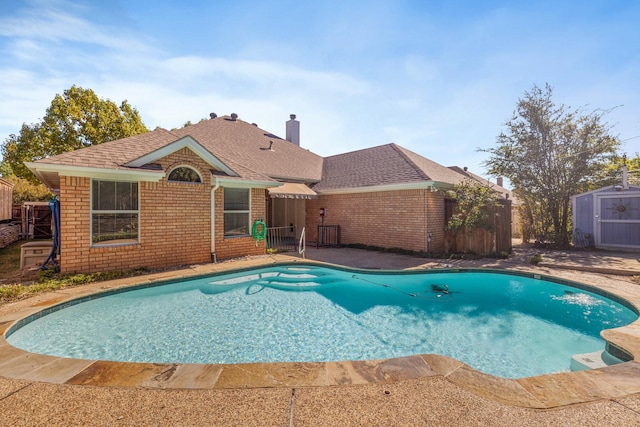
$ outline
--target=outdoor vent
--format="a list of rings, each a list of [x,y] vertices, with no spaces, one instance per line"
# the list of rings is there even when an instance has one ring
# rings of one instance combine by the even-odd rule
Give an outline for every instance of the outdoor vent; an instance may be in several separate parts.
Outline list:
[[[232,113],[230,116],[232,121],[236,121],[238,117],[239,116],[235,113]]]
[[[257,123],[252,123],[253,126],[257,127],[258,126]]]
[[[213,112],[212,111],[209,115],[211,119],[213,119],[217,118],[217,114]]]

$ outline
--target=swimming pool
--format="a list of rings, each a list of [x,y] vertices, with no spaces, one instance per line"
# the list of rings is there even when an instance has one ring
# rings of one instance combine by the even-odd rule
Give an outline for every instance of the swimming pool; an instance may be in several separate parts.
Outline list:
[[[436,353],[460,360],[483,372],[504,377],[515,378],[568,370],[572,355],[604,349],[604,342],[598,337],[601,330],[625,325],[637,319],[637,314],[625,305],[580,288],[522,275],[475,271],[443,272],[373,272],[292,264],[199,278],[170,284],[154,284],[130,290],[107,293],[63,304],[19,322],[7,332],[7,339],[12,345],[32,352],[73,358],[168,363],[228,363],[294,361],[328,361],[377,359],[425,353]]]

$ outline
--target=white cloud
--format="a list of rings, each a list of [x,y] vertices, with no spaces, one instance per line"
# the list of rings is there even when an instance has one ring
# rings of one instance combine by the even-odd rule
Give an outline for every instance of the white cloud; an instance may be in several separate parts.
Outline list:
[[[7,17],[0,19],[0,36],[21,39],[44,41],[55,44],[65,42],[70,42],[90,44],[121,51],[137,51],[144,50],[147,46],[121,28],[118,29],[98,26],[85,19],[80,18],[71,14],[66,9],[70,4],[65,2],[58,5],[46,5],[26,10],[18,16]]]
[[[216,46],[229,43],[217,40],[208,46],[191,49],[188,40],[181,41],[180,25],[158,25],[185,48],[172,52],[149,34],[138,33],[126,18],[109,19],[96,15],[95,3],[87,7],[66,1],[42,0],[29,3],[30,7],[0,18],[0,80],[7,83],[0,86],[0,137],[19,131],[21,122],[33,122],[43,115],[54,96],[74,84],[93,89],[98,95],[118,103],[125,99],[140,111],[146,126],[172,128],[207,117],[211,111],[221,115],[237,112],[240,118],[281,136],[290,113],[296,113],[301,123],[302,145],[323,156],[394,142],[445,165],[469,166],[474,172],[482,174],[479,165],[485,156],[475,148],[491,146],[520,96],[533,85],[548,82],[557,88],[558,102],[576,106],[588,104],[603,108],[625,104],[612,113],[611,122],[620,122],[616,129],[624,138],[640,134],[637,53],[630,48],[622,65],[606,66],[606,40],[597,50],[589,49],[597,35],[581,39],[572,36],[578,25],[548,31],[541,19],[542,32],[529,25],[528,10],[497,10],[441,21],[425,5],[418,9],[424,15],[403,16],[404,9],[381,3],[354,25],[348,12],[339,18],[338,29],[331,28],[332,15],[323,15],[325,20],[314,28],[314,44],[305,57],[305,34],[275,38],[261,30],[258,36],[243,32],[242,42],[233,53],[224,53]],[[357,16],[356,6],[346,9]]]

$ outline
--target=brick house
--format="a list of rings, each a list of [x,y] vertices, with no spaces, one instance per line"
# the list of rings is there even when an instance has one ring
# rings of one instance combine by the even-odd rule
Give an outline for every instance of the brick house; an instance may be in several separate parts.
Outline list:
[[[308,201],[307,222],[309,236],[313,241],[320,220],[318,213],[320,207],[326,208],[325,224],[333,223],[341,226],[342,242],[346,244],[358,244],[388,248],[399,248],[420,252],[443,252],[445,243],[445,194],[439,190],[448,190],[465,178],[460,174],[395,144],[380,146],[324,158],[323,179],[312,188],[318,193],[318,199]]]
[[[59,194],[61,203],[61,272],[87,272],[146,267],[151,268],[200,263],[266,253],[265,240],[256,242],[250,233],[255,220],[266,220],[270,227],[289,227],[298,234],[306,226],[308,239],[313,242],[319,221],[319,207],[327,208],[325,220],[342,225],[342,242],[421,251],[441,252],[444,247],[444,195],[436,190],[449,188],[464,179],[463,175],[394,144],[323,158],[299,146],[299,123],[293,114],[286,124],[286,139],[282,139],[250,123],[240,120],[237,115],[218,117],[212,114],[212,119],[172,131],[159,128],[145,134],[108,142],[26,164],[44,184]]]

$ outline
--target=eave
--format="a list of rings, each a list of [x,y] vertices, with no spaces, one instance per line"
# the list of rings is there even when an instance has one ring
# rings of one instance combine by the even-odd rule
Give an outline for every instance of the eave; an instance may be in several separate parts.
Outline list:
[[[284,184],[283,183],[275,181],[248,180],[231,177],[222,177],[216,176],[214,179],[215,187],[238,188],[263,188],[278,187]]]
[[[164,171],[147,170],[128,168],[100,168],[81,166],[64,165],[38,162],[25,162],[24,164],[49,188],[53,190],[60,190],[60,176],[84,177],[90,178],[118,180],[136,181],[159,182],[165,175]]]
[[[320,195],[349,194],[379,192],[392,191],[411,190],[422,189],[434,191],[452,189],[454,185],[446,183],[431,181],[420,181],[422,182],[406,183],[402,183],[386,185],[354,187],[320,190],[312,189]]]

